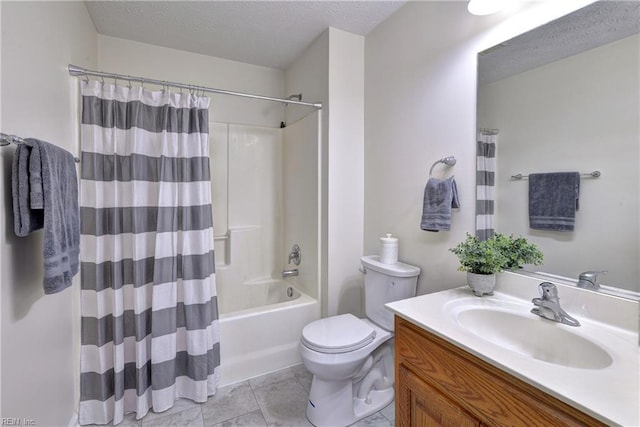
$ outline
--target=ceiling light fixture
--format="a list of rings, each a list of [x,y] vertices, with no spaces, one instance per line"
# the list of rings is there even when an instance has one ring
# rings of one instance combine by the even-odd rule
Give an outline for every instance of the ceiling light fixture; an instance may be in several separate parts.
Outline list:
[[[468,10],[471,14],[478,15],[489,15],[497,12],[501,10],[505,5],[505,0],[470,0],[468,4]]]

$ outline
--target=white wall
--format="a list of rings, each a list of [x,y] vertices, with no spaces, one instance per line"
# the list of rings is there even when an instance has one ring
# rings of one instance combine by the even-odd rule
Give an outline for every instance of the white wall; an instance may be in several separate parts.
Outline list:
[[[466,2],[409,2],[367,36],[365,52],[365,167],[364,253],[378,253],[378,237],[389,231],[399,237],[399,256],[401,260],[422,267],[418,292],[427,293],[464,284],[464,274],[457,271],[457,258],[447,250],[474,231],[475,189],[476,53],[582,6],[589,1],[545,2],[487,17],[471,16],[466,9]],[[459,162],[448,172],[455,175],[462,207],[453,216],[451,231],[434,233],[421,231],[419,227],[424,187],[431,164],[442,157],[454,155]]]
[[[331,315],[346,313],[352,313],[360,316],[364,315],[362,295],[362,275],[358,271],[363,250],[364,210],[364,37],[331,28],[330,33],[329,64],[329,107],[328,116],[329,126],[327,163],[328,196],[325,200],[328,205],[328,275],[327,313]]]
[[[284,71],[277,69],[259,66],[142,43],[107,36],[99,35],[99,68],[104,71],[209,87],[274,97],[282,97],[284,90]],[[278,103],[257,100],[225,95],[209,94],[212,100],[210,107],[209,120],[217,122],[243,124],[258,126],[278,127],[284,116],[284,107]]]
[[[475,164],[474,139],[476,74],[474,45],[471,40],[478,18],[467,13],[465,2],[410,2],[367,36],[365,80],[365,197],[364,248],[366,254],[378,254],[379,237],[389,232],[399,237],[399,259],[422,268],[418,286],[418,293],[426,293],[460,285],[465,279],[456,271],[457,259],[447,250],[474,229],[475,193]],[[457,164],[450,171],[440,165],[434,172],[443,171],[436,176],[455,175],[460,199],[461,209],[453,213],[451,231],[431,232],[420,231],[420,224],[423,193],[430,166],[444,156],[456,156]]]
[[[639,36],[635,35],[481,87],[478,96],[479,126],[500,129],[497,147],[496,196],[496,228],[499,232],[520,234],[534,241],[545,255],[545,263],[540,270],[575,278],[584,270],[608,270],[609,274],[600,278],[601,282],[637,290],[639,271],[638,187],[629,185],[638,181],[640,175],[638,167],[640,124],[639,96]],[[566,171],[571,170],[586,172],[599,169],[603,175],[598,179],[582,179],[580,186],[580,208],[576,213],[575,232],[567,233],[531,230],[528,223],[527,181],[509,181],[509,176],[519,173]],[[572,253],[580,256],[565,256]]]
[[[364,130],[364,37],[330,27],[303,53],[285,73],[285,85],[287,94],[302,92],[306,100],[323,103],[321,160],[322,212],[322,265],[321,272],[323,316],[349,312],[362,316],[362,279],[358,270],[362,249],[363,211],[364,203],[363,184],[364,160],[363,156]],[[288,107],[287,120],[298,117],[304,114],[299,108]]]
[[[2,351],[1,382],[2,394],[1,417],[25,417],[34,420],[36,425],[67,425],[76,409],[78,399],[79,343],[79,280],[77,275],[72,286],[57,294],[44,296],[43,289],[42,231],[24,238],[14,236],[10,180],[13,147],[5,147],[0,150],[1,197],[4,202],[0,215],[3,231],[0,247],[1,329]],[[1,2],[2,18],[2,101],[1,132],[43,139],[78,154],[78,82],[67,74],[67,65],[71,63],[90,68],[97,67],[97,36],[83,2]]]
[[[328,128],[327,113],[329,109],[328,101],[329,93],[329,37],[330,31],[328,28],[311,43],[303,53],[299,55],[290,67],[285,70],[285,96],[302,93],[302,101],[323,103],[322,113],[324,125],[323,132],[324,136],[328,135]],[[286,122],[291,123],[295,122],[309,114],[311,107],[298,106],[293,104],[286,107]]]

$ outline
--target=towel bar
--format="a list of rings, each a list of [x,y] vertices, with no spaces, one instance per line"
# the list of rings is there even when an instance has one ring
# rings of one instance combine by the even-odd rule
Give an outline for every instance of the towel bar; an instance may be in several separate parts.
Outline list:
[[[598,178],[601,176],[601,172],[597,170],[596,170],[589,173],[582,173],[581,172],[580,177],[593,178]],[[512,175],[509,180],[520,180],[527,179],[529,175],[525,175],[518,173],[520,174]]]
[[[24,139],[18,136],[1,133],[0,134],[0,146],[7,146],[11,144],[11,143],[16,144],[20,144],[24,143]],[[74,157],[74,161],[79,164],[80,160],[78,157]]]

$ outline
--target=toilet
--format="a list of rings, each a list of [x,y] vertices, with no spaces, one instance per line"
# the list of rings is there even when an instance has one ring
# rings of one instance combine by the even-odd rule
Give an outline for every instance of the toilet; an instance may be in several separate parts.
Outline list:
[[[394,399],[393,313],[383,308],[386,303],[415,296],[420,268],[399,262],[392,264],[381,263],[378,255],[361,257],[364,275],[365,303],[366,318],[360,319],[349,313],[320,319],[310,323],[303,328],[300,344],[301,357],[305,366],[313,375],[306,413],[308,420],[317,427],[334,427],[347,426],[382,409]]]

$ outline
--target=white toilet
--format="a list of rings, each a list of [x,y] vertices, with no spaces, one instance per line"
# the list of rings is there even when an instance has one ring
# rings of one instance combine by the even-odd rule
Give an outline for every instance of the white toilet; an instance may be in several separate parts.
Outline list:
[[[379,256],[366,256],[361,259],[364,270],[365,306],[367,319],[360,319],[350,314],[328,317],[310,323],[303,328],[300,347],[303,363],[313,376],[306,414],[310,422],[318,427],[337,427],[349,425],[382,409],[394,399],[393,314],[383,307],[386,303],[415,296],[419,268],[404,263],[388,264],[381,263]]]

